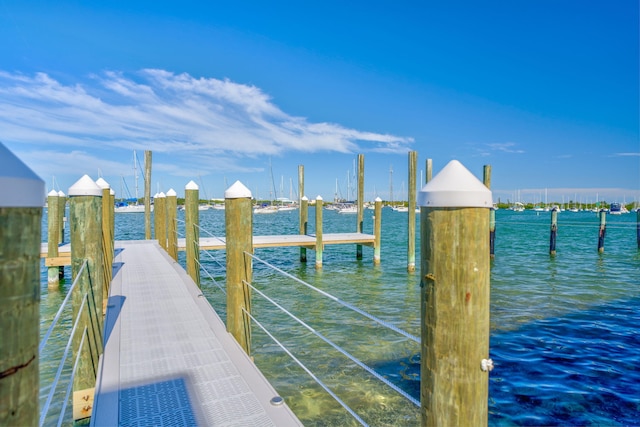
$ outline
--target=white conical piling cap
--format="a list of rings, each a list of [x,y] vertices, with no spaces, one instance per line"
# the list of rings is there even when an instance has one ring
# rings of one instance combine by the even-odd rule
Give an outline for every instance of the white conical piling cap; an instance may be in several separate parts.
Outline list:
[[[308,201],[309,199],[308,200],[307,196],[304,196],[300,199],[303,201]]]
[[[373,201],[378,202],[382,202],[382,199],[379,197],[375,197],[377,198]]]
[[[49,197],[59,197],[58,191],[57,193],[55,190],[52,190],[46,195]]]
[[[0,142],[0,207],[43,207],[45,198],[45,188],[44,181],[40,178],[5,146]]]
[[[224,194],[225,199],[251,198],[252,194],[250,190],[243,184],[238,180],[227,189]]]
[[[65,193],[61,190],[58,192],[58,196],[61,197],[66,197]]]
[[[185,186],[185,190],[198,190],[199,188],[197,184],[192,180]]]
[[[94,182],[102,189],[106,189],[111,187],[110,186],[108,182],[101,177]]]
[[[108,193],[112,196],[115,196],[115,192],[111,187],[110,189],[110,193]]]
[[[492,195],[491,191],[457,160],[452,160],[428,183],[423,187],[418,196],[418,205],[422,207],[484,207],[488,208],[492,207]]]
[[[177,194],[174,189],[171,188],[166,194],[167,197],[176,197],[177,195]]]
[[[84,176],[71,186],[68,191],[69,196],[102,196],[102,190],[88,175],[84,175]]]
[[[157,198],[165,198],[166,196],[164,192],[161,192],[157,194],[156,197]]]
[[[321,201],[324,199],[319,195],[316,197],[316,200]]]

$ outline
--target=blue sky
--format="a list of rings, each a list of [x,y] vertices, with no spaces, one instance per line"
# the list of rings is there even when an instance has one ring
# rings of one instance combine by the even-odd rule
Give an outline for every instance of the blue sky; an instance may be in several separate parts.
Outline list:
[[[638,1],[630,0],[608,2],[555,0],[417,2],[395,1],[274,1],[105,1],[101,2],[0,0],[0,140],[52,187],[53,176],[63,192],[85,172],[95,179],[100,172],[119,194],[123,177],[133,193],[132,153],[153,150],[153,193],[174,188],[181,195],[188,180],[195,180],[209,197],[221,197],[225,188],[238,179],[260,198],[268,198],[271,187],[289,197],[291,181],[296,191],[298,165],[305,165],[305,195],[332,200],[337,186],[341,196],[348,197],[347,176],[353,185],[353,166],[358,153],[365,154],[365,197],[388,199],[392,180],[394,200],[406,198],[408,150],[418,151],[418,181],[427,158],[433,159],[434,173],[456,158],[481,179],[483,165],[491,164],[493,199],[539,201],[547,191],[549,200],[640,200]]]

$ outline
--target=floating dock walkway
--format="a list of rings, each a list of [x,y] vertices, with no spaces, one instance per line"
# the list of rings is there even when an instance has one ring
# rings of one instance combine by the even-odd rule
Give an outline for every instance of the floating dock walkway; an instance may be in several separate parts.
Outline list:
[[[96,384],[91,424],[96,426],[163,425],[190,425],[295,426],[302,425],[231,335],[226,330],[225,326],[193,281],[186,273],[155,241],[116,241],[113,277],[105,321],[104,352],[101,358]]]

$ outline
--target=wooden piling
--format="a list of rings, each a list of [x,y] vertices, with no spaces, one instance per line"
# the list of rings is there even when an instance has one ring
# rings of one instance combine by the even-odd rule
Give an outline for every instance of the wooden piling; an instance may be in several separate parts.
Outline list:
[[[38,426],[39,414],[39,366],[38,349],[40,337],[39,327],[41,224],[45,190],[44,182],[38,177],[11,152],[0,143],[0,365],[0,426]]]
[[[374,265],[379,265],[381,261],[381,229],[382,207],[382,200],[379,196],[375,199],[374,214],[374,234],[375,238],[374,247],[374,256],[373,261]]]
[[[358,154],[358,184],[357,207],[357,222],[356,233],[363,233],[364,211],[364,154]],[[356,259],[361,260],[363,256],[363,252],[362,245],[358,244],[356,246]]]
[[[411,272],[415,271],[415,261],[416,218],[416,184],[417,162],[417,151],[410,151],[408,154],[408,231],[407,259],[407,271]]]
[[[199,248],[199,189],[197,185],[194,181],[190,181],[185,188],[185,231],[186,261],[187,273],[194,281],[200,288]]]
[[[308,234],[308,198],[304,195],[300,200],[300,225],[299,234],[304,235]],[[307,262],[307,252],[306,248],[300,247],[300,262]]]
[[[315,269],[322,269],[323,257],[323,242],[322,238],[323,230],[323,199],[319,194],[316,199],[316,204],[315,211],[316,215],[315,222],[316,233],[315,260]]]
[[[155,235],[158,242],[161,247],[166,251],[167,249],[167,228],[166,195],[161,191],[156,197],[154,201],[154,215]]]
[[[550,256],[554,257],[556,254],[557,229],[557,216],[558,212],[555,206],[551,211],[551,218],[550,241]]]
[[[108,299],[110,286],[112,278],[113,258],[114,252],[113,241],[113,237],[111,234],[111,217],[114,207],[110,203],[110,195],[111,189],[109,184],[103,178],[99,178],[95,183],[102,189],[102,242],[103,246],[104,272],[105,276],[103,292],[103,312],[106,312],[106,304]]]
[[[250,320],[244,311],[251,313],[251,290],[245,283],[251,283],[252,277],[252,259],[245,254],[253,254],[252,242],[253,238],[252,215],[253,215],[251,193],[240,181],[236,181],[230,188],[225,191],[225,224],[226,246],[226,260],[227,318],[227,331],[231,333],[247,354],[250,354],[251,344],[251,337]]]
[[[178,261],[177,224],[177,193],[171,188],[166,194],[167,229],[167,249],[168,253],[174,260]]]
[[[604,247],[606,228],[606,216],[607,212],[606,209],[602,209],[599,211],[600,223],[599,227],[598,246],[598,250],[599,254],[604,252]]]
[[[145,219],[145,239],[150,241],[151,237],[151,178],[152,156],[152,152],[149,150],[144,150],[144,173],[145,189],[144,193]]]
[[[427,159],[425,165],[426,170],[425,177],[425,183],[427,183],[431,181],[432,177],[432,171],[433,169],[432,162],[433,164],[432,159]]]
[[[640,209],[639,207],[636,211],[637,221],[636,231],[637,235],[637,245],[639,250],[640,248]]]
[[[72,337],[73,349],[73,361],[80,352],[79,364],[73,382],[74,393],[86,390],[94,387],[97,373],[99,356],[102,352],[103,338],[102,340],[103,322],[102,310],[104,282],[104,264],[102,235],[102,190],[89,176],[85,175],[69,189],[69,207],[72,277],[78,281],[72,295],[73,319],[80,313],[80,320],[76,334]],[[86,260],[87,265],[81,275],[80,271]],[[86,339],[82,338],[86,327]],[[82,303],[86,293],[86,303]]]
[[[419,201],[421,208],[421,307],[422,314],[421,409],[423,426],[486,426],[488,422],[488,372],[492,367],[492,361],[488,359],[489,343],[490,262],[486,249],[486,237],[488,233],[487,211],[492,205],[491,192],[462,165],[454,159],[420,191]]]
[[[58,252],[60,233],[59,229],[60,225],[59,216],[60,212],[59,205],[59,196],[57,191],[53,190],[47,195],[47,222],[48,226],[47,239],[48,246],[47,257],[52,258],[58,257],[59,251]],[[47,278],[48,288],[53,290],[58,288],[60,279],[59,268],[60,267],[54,266],[47,269],[48,273]]]
[[[492,204],[489,213],[489,250],[490,258],[495,258],[495,232],[496,228],[495,209]],[[491,165],[484,165],[483,172],[483,182],[487,189],[491,189]]]

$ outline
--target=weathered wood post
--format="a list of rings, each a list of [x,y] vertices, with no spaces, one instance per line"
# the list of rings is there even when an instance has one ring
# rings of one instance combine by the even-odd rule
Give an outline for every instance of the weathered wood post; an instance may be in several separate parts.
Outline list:
[[[381,261],[381,229],[382,207],[382,200],[379,196],[375,199],[374,214],[374,256],[373,261],[374,265],[379,265]]]
[[[495,234],[496,224],[495,213],[495,209],[492,203],[489,213],[489,250],[490,258],[494,259],[495,255]],[[483,174],[483,182],[485,186],[489,189],[491,188],[491,165],[484,165]]]
[[[363,233],[364,211],[364,154],[358,154],[358,184],[357,207],[357,222],[356,233]],[[363,256],[363,250],[361,244],[356,244],[356,259],[361,260]]]
[[[186,262],[187,272],[197,285],[200,288],[199,248],[199,190],[198,186],[194,181],[190,181],[185,187],[185,232]]]
[[[606,209],[601,209],[599,212],[600,223],[599,228],[598,246],[598,250],[599,254],[604,252],[604,247],[606,228],[606,216],[607,212]]]
[[[432,163],[432,159],[427,159],[425,165],[426,170],[425,175],[425,183],[427,183],[431,181],[432,177],[432,172],[433,168]]]
[[[415,250],[416,228],[416,184],[417,162],[417,151],[410,151],[408,155],[408,234],[407,257],[407,271],[411,272],[415,271]]]
[[[453,160],[420,191],[419,200],[421,211],[421,301],[422,319],[421,400],[422,426],[486,426],[488,422],[488,372],[493,366],[489,358],[490,260],[486,250],[486,237],[488,233],[487,211],[492,205],[491,192],[458,161]]]
[[[39,328],[41,226],[45,189],[44,182],[0,142],[0,426],[38,426],[39,366],[38,349],[40,337]]]
[[[178,257],[177,244],[177,193],[171,188],[166,194],[167,227],[167,249],[170,256],[177,261]]]
[[[95,385],[99,357],[102,352],[103,314],[102,310],[104,282],[104,266],[102,232],[102,190],[89,176],[85,175],[69,188],[69,206],[72,276],[74,281],[78,277],[78,282],[72,293],[73,319],[80,313],[80,319],[76,333],[72,338],[74,358],[80,353],[78,367],[73,381],[74,399],[74,418],[79,419],[88,418],[92,412],[81,399],[85,396],[90,396]],[[79,273],[86,259],[87,265],[83,274]]]
[[[322,269],[323,257],[323,217],[323,199],[319,194],[316,198],[315,214],[316,242],[315,250],[316,254],[315,259],[315,269]]]
[[[300,200],[300,226],[299,233],[302,235],[306,235],[308,232],[308,198],[304,195]],[[307,249],[301,246],[300,251],[300,262],[307,262]]]
[[[100,177],[96,182],[96,185],[101,188],[102,194],[102,236],[104,267],[104,277],[105,275],[103,293],[103,313],[106,313],[106,306],[109,294],[109,290],[112,278],[113,258],[114,251],[113,242],[113,238],[111,234],[111,216],[113,212],[113,205],[110,204],[110,195],[111,189],[107,181]]]
[[[66,196],[64,192],[60,190],[58,193],[59,199],[58,204],[59,210],[59,230],[60,234],[59,239],[59,243],[64,243],[65,239],[65,225],[67,221],[66,214],[66,204],[67,200]],[[64,282],[64,266],[59,266],[59,280]]]
[[[551,211],[551,218],[550,241],[550,256],[554,257],[556,254],[557,229],[557,220],[558,208],[554,207]]]
[[[59,229],[60,225],[59,216],[60,212],[59,205],[59,196],[57,191],[53,190],[47,194],[47,222],[48,226],[47,239],[48,246],[47,255],[47,261],[51,261],[59,256],[58,246],[59,247],[60,230]],[[49,290],[58,288],[60,279],[59,268],[58,266],[49,266],[47,270],[48,274],[47,281]]]
[[[158,241],[160,246],[166,251],[167,249],[167,233],[166,196],[163,192],[159,192],[154,201],[154,205],[155,233],[156,238]]]
[[[150,241],[151,237],[151,179],[152,157],[152,152],[148,150],[144,150],[144,172],[145,190],[144,194],[145,216],[145,239]]]
[[[225,223],[226,245],[226,261],[227,277],[226,281],[227,295],[227,331],[231,333],[247,354],[250,354],[251,344],[251,335],[250,320],[244,311],[251,313],[251,290],[245,283],[251,283],[252,277],[252,259],[244,253],[253,254],[252,203],[252,194],[240,181],[237,181],[225,191]]]

